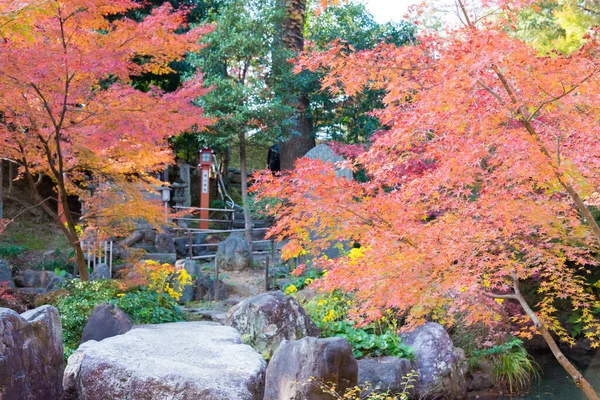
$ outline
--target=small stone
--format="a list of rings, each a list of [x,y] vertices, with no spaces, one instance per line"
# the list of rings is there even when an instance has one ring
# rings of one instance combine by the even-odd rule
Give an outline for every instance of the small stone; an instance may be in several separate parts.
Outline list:
[[[359,386],[368,388],[366,393],[383,393],[387,391],[396,394],[400,393],[404,390],[403,379],[412,371],[413,367],[409,360],[391,356],[358,360],[358,378]]]
[[[104,263],[100,263],[96,265],[95,265],[94,269],[90,276],[91,280],[103,280],[110,279],[111,277],[110,270],[108,265]]]
[[[82,335],[81,344],[91,340],[100,341],[110,337],[123,334],[132,329],[133,325],[131,318],[121,309],[109,303],[103,303],[95,307],[87,322]]]
[[[467,386],[465,377],[467,370],[467,363],[462,349],[455,348],[449,335],[439,323],[428,322],[401,336],[404,343],[412,348],[414,352],[414,359],[413,364],[420,377],[415,384],[415,390],[418,394],[432,398],[443,398],[447,400],[457,400],[467,398]]]
[[[161,233],[156,235],[155,242],[155,247],[158,253],[175,253],[176,249],[173,236],[167,233]]]
[[[229,236],[224,242],[219,243],[216,257],[221,269],[227,271],[238,271],[246,269],[250,267],[251,261],[250,249],[248,244],[245,239],[243,239],[237,236]]]

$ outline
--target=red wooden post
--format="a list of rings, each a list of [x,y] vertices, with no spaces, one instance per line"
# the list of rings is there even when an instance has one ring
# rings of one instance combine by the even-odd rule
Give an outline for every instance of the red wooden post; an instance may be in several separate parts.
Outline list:
[[[208,229],[209,210],[208,212],[210,198],[210,169],[212,162],[212,157],[213,151],[209,148],[204,148],[200,150],[199,157],[199,168],[201,169],[200,194],[200,229]]]

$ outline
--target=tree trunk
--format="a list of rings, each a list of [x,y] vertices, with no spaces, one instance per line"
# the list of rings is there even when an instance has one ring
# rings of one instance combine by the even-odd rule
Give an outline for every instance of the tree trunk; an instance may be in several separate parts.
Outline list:
[[[8,165],[9,165],[8,176],[8,193],[12,192],[14,175],[13,168],[13,162],[9,160]]]
[[[591,385],[568,359],[564,355],[560,350],[556,342],[543,323],[539,319],[533,310],[529,306],[523,296],[519,292],[517,299],[528,315],[532,320],[537,330],[545,340],[556,359],[559,363],[568,373],[573,379],[576,385],[584,392],[588,399],[593,400],[600,400],[600,399]]]
[[[492,295],[492,297],[506,299],[510,299],[517,300],[525,312],[532,321],[536,329],[544,339],[558,362],[573,379],[576,385],[584,392],[588,399],[593,400],[600,400],[600,399],[591,385],[568,359],[564,355],[560,350],[556,342],[544,324],[529,305],[519,289],[519,281],[516,273],[513,273],[513,287],[514,293],[505,295]]]
[[[308,116],[307,112],[309,105],[309,100],[307,94],[302,94],[298,100],[297,108],[298,116],[292,133],[289,139],[279,144],[280,150],[280,154],[281,170],[288,170],[293,169],[295,161],[305,155],[308,151],[316,146],[316,141],[313,132],[313,126],[312,122]]]
[[[86,281],[89,279],[86,262],[84,254],[79,241],[79,237],[76,237],[74,243],[70,242],[72,248],[73,248],[75,255],[75,263],[80,275],[80,280]]]
[[[296,109],[297,117],[294,125],[289,133],[289,138],[279,144],[280,149],[281,169],[286,170],[292,169],[295,161],[300,158],[316,145],[313,129],[312,121],[308,115],[308,111],[310,104],[307,93],[299,93],[294,100],[294,104],[289,104]],[[283,0],[283,5],[285,8],[285,16],[282,22],[281,37],[281,42],[283,47],[282,51],[286,56],[277,62],[288,64],[280,66],[284,70],[291,70],[292,65],[286,62],[288,59],[295,56],[304,50],[304,29],[306,14],[307,0]]]
[[[57,215],[58,217],[57,223],[63,228],[70,244],[74,251],[75,257],[75,262],[79,272],[81,280],[85,281],[89,280],[86,261],[81,246],[80,239],[75,228],[75,221],[69,208],[68,199],[66,188],[65,176],[63,175],[57,182],[58,191],[60,192],[59,200],[62,204],[62,209],[64,214],[65,224],[62,223],[60,214]]]
[[[250,249],[250,256],[251,260],[253,251],[252,246],[252,229],[253,225],[250,213],[250,208],[248,200],[247,189],[248,191],[247,182],[246,151],[246,142],[245,133],[240,133],[239,136],[240,170],[241,178],[241,190],[244,214],[245,233],[245,237]]]
[[[3,187],[3,166],[4,162],[1,158],[0,161],[0,219],[4,218],[3,209],[4,190]]]

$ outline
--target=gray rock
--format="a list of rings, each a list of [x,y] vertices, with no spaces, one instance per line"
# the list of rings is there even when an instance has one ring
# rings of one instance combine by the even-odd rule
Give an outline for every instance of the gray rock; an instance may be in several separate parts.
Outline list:
[[[320,160],[326,163],[332,163],[335,170],[336,177],[344,177],[349,180],[353,179],[352,171],[348,168],[341,168],[337,163],[344,161],[344,158],[336,154],[330,147],[325,144],[319,144],[306,153],[303,157],[315,160]]]
[[[356,387],[358,371],[357,362],[353,356],[350,345],[345,338],[331,338],[321,339],[310,337],[295,341],[283,341],[273,356],[269,364],[266,375],[264,400],[294,400],[298,399],[323,400],[332,400],[331,396],[323,393],[319,386],[320,384],[335,385],[338,393],[343,394],[347,388]]]
[[[465,378],[467,370],[467,363],[462,349],[455,348],[450,337],[443,327],[436,323],[428,322],[418,327],[411,332],[402,335],[402,339],[405,344],[412,347],[414,354],[413,367],[419,374],[418,380],[415,384],[415,390],[421,398],[455,400],[467,398],[467,386]]]
[[[194,278],[201,274],[201,270],[199,264],[192,260],[177,260],[175,264],[175,269],[185,269],[188,274]],[[194,301],[195,293],[195,288],[194,283],[186,285],[183,289],[182,295],[179,300],[179,304],[183,304]]]
[[[61,284],[65,281],[65,277],[57,276],[53,276],[44,289],[42,293],[46,294],[55,290],[58,290]]]
[[[91,280],[103,280],[110,279],[111,275],[110,270],[108,265],[104,263],[100,263],[96,265],[95,265],[94,269],[90,276]]]
[[[194,289],[193,285],[185,285],[183,289],[182,294],[178,301],[178,304],[182,305],[186,303],[188,303],[194,301],[195,292]]]
[[[175,238],[174,243],[175,249],[178,257],[189,257],[189,237],[183,236],[184,237]],[[192,244],[205,244],[206,240],[207,234],[203,233],[197,233],[192,235]],[[202,247],[192,247],[193,255],[197,257],[203,249]]]
[[[189,251],[187,247],[189,243],[189,239],[186,237],[182,237],[174,239],[174,244],[177,256],[180,257],[186,257],[189,255]]]
[[[194,301],[210,301],[214,300],[215,288],[215,284],[214,280],[210,275],[206,274],[202,274],[193,282],[194,290]],[[219,294],[219,300],[224,300],[228,298],[229,294],[229,287],[223,281],[219,280],[218,290]]]
[[[187,260],[183,259],[181,260],[177,260],[175,264],[176,269],[185,269],[187,273],[191,276],[195,276],[193,275],[199,276],[202,272],[200,266],[196,261],[192,260]]]
[[[309,287],[305,287],[305,288],[297,292],[295,296],[298,301],[302,304],[308,302],[313,299],[317,296],[317,292],[313,289]]]
[[[15,285],[13,281],[11,269],[10,265],[6,260],[0,259],[0,283],[4,282],[8,282],[8,287],[14,287]]]
[[[56,250],[50,250],[43,252],[42,256],[45,257],[51,257],[55,255],[56,254]]]
[[[167,233],[161,233],[156,235],[156,237],[154,245],[158,253],[175,253],[176,249],[174,244],[174,240],[173,236]]]
[[[380,393],[388,391],[394,394],[402,393],[403,387],[403,379],[413,370],[413,366],[409,360],[391,356],[376,358],[358,360],[358,382],[361,387],[367,387],[367,393]]]
[[[10,309],[0,308],[0,399],[39,400],[60,400],[62,395],[62,377],[64,366],[61,323],[59,313],[54,307],[46,305],[20,315]]]
[[[52,280],[58,276],[54,272],[42,270],[43,271],[33,270],[26,270],[22,271],[14,277],[14,282],[17,287],[28,288],[40,288],[44,289],[48,287]]]
[[[221,269],[227,271],[236,271],[243,270],[251,266],[251,256],[248,243],[243,239],[237,236],[233,235],[228,237],[225,241],[219,243],[216,257]]]
[[[82,334],[81,343],[91,340],[100,341],[107,338],[123,334],[131,330],[133,326],[131,318],[121,309],[109,303],[104,303],[96,306],[89,317]]]
[[[273,354],[283,340],[296,340],[308,336],[319,337],[319,330],[297,301],[292,296],[286,296],[281,292],[268,292],[244,300],[230,309],[227,318],[227,323],[242,333],[248,343],[251,343],[254,348],[262,354],[266,356]]]
[[[145,325],[137,327],[123,335],[111,337],[100,342],[90,341],[83,344],[69,359],[64,376],[65,400],[146,399],[164,399],[183,400],[192,399],[215,400],[262,400],[266,362],[252,348],[242,343],[239,333],[231,328],[208,322],[183,322],[157,325]]]
[[[208,321],[213,321],[224,325],[226,324],[227,312],[219,309],[192,308],[182,308],[183,311],[186,311],[202,319]]]
[[[468,387],[468,391],[479,391],[488,389],[494,387],[495,383],[493,376],[493,368],[491,364],[485,361],[480,361],[478,366],[468,373],[467,378]]]

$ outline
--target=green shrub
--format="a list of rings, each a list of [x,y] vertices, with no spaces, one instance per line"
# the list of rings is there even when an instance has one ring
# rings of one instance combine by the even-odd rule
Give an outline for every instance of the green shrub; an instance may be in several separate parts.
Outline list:
[[[66,280],[63,286],[63,292],[52,301],[60,313],[63,331],[63,340],[65,355],[65,360],[78,348],[84,328],[91,313],[96,305],[107,302],[119,307],[131,317],[134,324],[154,324],[179,321],[184,319],[177,304],[173,301],[160,303],[159,296],[156,292],[147,290],[142,286],[122,294],[115,281],[106,280],[92,281],[85,282],[78,279]]]
[[[540,375],[540,367],[528,353],[520,339],[513,338],[513,339],[503,344],[494,346],[488,349],[474,351],[474,358],[475,362],[485,358],[491,362],[493,366],[494,376],[497,384],[505,388],[511,393],[515,393],[524,391],[528,389],[533,379],[539,379]]]
[[[347,339],[352,348],[354,356],[358,359],[364,357],[394,356],[402,358],[412,358],[412,348],[403,344],[397,333],[398,328],[396,319],[389,313],[379,321],[359,328],[347,317],[352,301],[352,296],[336,291],[329,295],[319,295],[303,305],[305,309],[311,318],[320,329],[322,337],[343,337]]]
[[[44,259],[39,261],[37,265],[37,269],[40,270],[52,271],[57,270],[64,270],[74,272],[74,264],[66,260],[62,259],[53,259]]]
[[[65,359],[76,350],[79,345],[84,328],[91,313],[96,305],[109,301],[115,298],[117,293],[117,287],[111,281],[92,281],[84,282],[77,279],[65,281],[63,287],[67,292],[56,299],[56,303],[54,304],[60,313],[63,332],[63,339]]]
[[[173,301],[169,301],[160,305],[159,295],[153,291],[139,289],[135,291],[127,293],[116,301],[111,302],[127,313],[132,319],[135,324],[157,324],[161,323],[182,321],[184,318],[177,304]]]
[[[265,197],[259,200],[255,197],[257,196],[253,193],[249,193],[248,197],[248,201],[250,209],[251,218],[254,220],[264,220],[269,218],[268,210],[273,208],[281,204],[282,200],[278,198],[269,198]]]
[[[281,290],[286,294],[292,294],[304,288],[310,284],[314,281],[320,278],[324,275],[325,271],[313,268],[307,270],[300,276],[293,278],[291,282],[288,283],[281,287]]]
[[[3,257],[16,257],[20,255],[24,252],[26,248],[25,247],[11,244],[0,244],[0,256]]]

